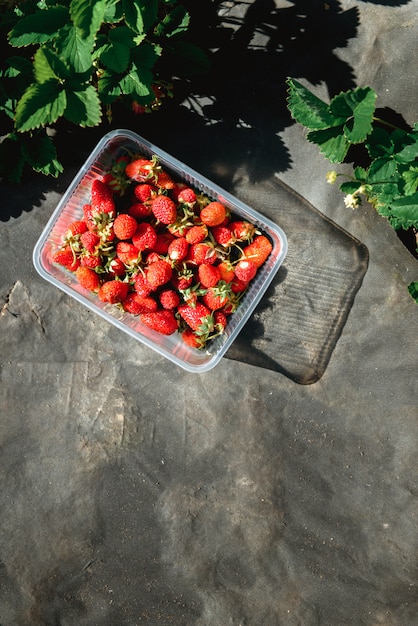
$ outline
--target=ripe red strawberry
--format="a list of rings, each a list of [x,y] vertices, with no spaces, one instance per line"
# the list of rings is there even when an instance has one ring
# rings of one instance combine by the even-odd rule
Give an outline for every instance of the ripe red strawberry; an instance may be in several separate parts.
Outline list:
[[[160,255],[167,255],[168,253],[169,247],[172,242],[175,238],[172,234],[167,231],[157,232],[157,240],[153,250]]]
[[[248,285],[248,283],[244,281],[243,281],[236,276],[230,284],[231,288],[231,291],[235,294],[239,294],[243,292],[247,289]]]
[[[117,257],[115,257],[107,263],[106,268],[108,272],[111,276],[117,276],[121,278],[125,276],[126,270],[125,264]]]
[[[154,171],[156,166],[156,162],[142,157],[139,157],[130,162],[125,168],[125,172],[128,177],[137,182],[144,182],[148,180],[154,176]]]
[[[175,184],[171,176],[167,172],[160,170],[155,173],[154,181],[158,188],[166,190],[170,190],[174,188]]]
[[[134,196],[140,203],[144,203],[151,199],[155,194],[156,196],[157,188],[154,184],[148,183],[141,183],[136,185],[134,189]]]
[[[100,244],[101,239],[97,234],[93,232],[88,230],[80,236],[81,243],[86,251],[92,253],[96,251],[96,247]]]
[[[115,213],[115,204],[112,193],[108,186],[104,182],[99,179],[95,179],[92,184],[91,189],[91,205],[95,213]]]
[[[221,332],[226,328],[227,324],[227,318],[226,314],[222,311],[220,310],[215,310],[213,314],[214,317],[215,327],[218,332]]]
[[[153,290],[147,281],[145,275],[141,272],[135,276],[133,283],[135,291],[138,295],[144,297],[150,295]]]
[[[138,224],[135,218],[128,214],[120,213],[115,219],[113,223],[113,230],[116,237],[120,240],[130,240],[135,233]]]
[[[180,303],[180,298],[178,292],[173,289],[165,289],[161,291],[159,297],[161,306],[165,309],[173,310],[177,308]]]
[[[157,301],[153,298],[149,296],[141,296],[134,292],[128,294],[126,298],[123,302],[123,306],[124,310],[134,315],[139,315],[143,313],[147,313],[157,311],[158,307]]]
[[[79,266],[75,272],[77,280],[81,286],[90,291],[94,292],[98,292],[101,284],[100,278],[98,274],[94,270],[83,266]]]
[[[128,214],[135,218],[136,220],[140,220],[151,215],[152,211],[151,210],[151,206],[147,204],[138,202],[139,203],[134,203],[129,206],[127,210]]]
[[[175,289],[181,291],[189,288],[192,284],[194,279],[194,275],[192,270],[185,268],[187,269],[182,269],[175,274],[172,278],[172,283]]]
[[[213,201],[201,210],[200,214],[200,218],[203,223],[210,227],[217,226],[223,223],[227,216],[227,210],[225,206],[221,203],[217,201]]]
[[[258,269],[264,263],[270,254],[273,248],[272,244],[268,238],[264,235],[257,235],[252,242],[243,248],[243,253],[246,259],[251,260],[256,266]]]
[[[236,277],[242,281],[247,283],[254,278],[256,274],[258,269],[255,263],[251,260],[243,259],[238,262],[235,267],[235,273]]]
[[[80,235],[86,232],[87,230],[87,225],[85,221],[83,220],[76,220],[71,223],[68,228],[68,237]]]
[[[181,336],[183,341],[189,346],[193,348],[200,349],[204,348],[206,344],[206,340],[205,336],[201,337],[194,332],[191,328],[187,328],[182,331]]]
[[[207,288],[214,287],[218,282],[221,278],[221,272],[217,265],[204,264],[198,265],[198,277],[200,282],[203,287]]]
[[[132,242],[135,247],[140,251],[148,250],[152,250],[155,246],[157,241],[157,234],[155,229],[150,223],[146,222],[142,222],[137,225],[136,231],[132,237]]]
[[[203,224],[204,225],[195,225],[190,227],[185,234],[186,239],[189,244],[193,244],[200,243],[204,241],[208,235],[208,230],[207,226]]]
[[[235,242],[235,238],[231,230],[228,226],[216,226],[211,228],[212,235],[217,243],[225,247],[230,246]]]
[[[228,226],[231,230],[234,236],[237,241],[250,241],[253,237],[255,233],[256,227],[248,221],[242,220],[237,220],[229,223]]]
[[[155,289],[167,283],[171,280],[172,276],[172,270],[171,265],[164,260],[160,259],[149,264],[145,271],[146,279],[150,286]]]
[[[234,302],[234,295],[229,284],[220,282],[217,286],[212,287],[208,289],[206,293],[202,296],[202,300],[207,307],[212,311],[220,309],[226,305]]]
[[[179,237],[173,239],[168,248],[168,255],[171,260],[175,262],[182,261],[187,257],[188,252],[189,248],[189,244],[184,237]]]
[[[63,266],[67,269],[71,271],[75,271],[80,265],[80,261],[78,257],[77,258],[70,246],[65,246],[54,253],[52,258],[53,262]]]
[[[177,189],[176,200],[179,204],[184,204],[189,207],[193,207],[196,202],[196,194],[194,190],[189,187],[184,187],[181,189]]]
[[[203,242],[199,243],[190,245],[189,251],[186,259],[187,263],[195,265],[199,265],[203,263],[213,264],[217,259],[216,252],[213,246],[206,243]]]
[[[140,251],[133,244],[129,242],[121,241],[116,244],[116,255],[125,265],[130,266],[135,265],[140,259]]]
[[[118,280],[110,280],[103,283],[100,288],[98,294],[100,300],[104,302],[109,303],[115,304],[121,302],[125,300],[128,294],[129,288],[129,284]]]
[[[164,335],[170,335],[177,331],[178,327],[178,323],[173,311],[164,309],[158,311],[142,314],[140,315],[140,319],[143,324],[155,331]]]
[[[187,323],[190,328],[201,335],[207,335],[213,331],[213,317],[211,311],[202,302],[196,302],[196,306],[191,306],[187,304],[181,304],[178,308],[178,312],[182,319]]]
[[[80,256],[80,262],[83,267],[87,267],[92,269],[99,268],[102,264],[102,260],[100,256],[96,254],[90,253],[85,253]]]
[[[157,195],[151,202],[151,208],[152,212],[158,221],[166,225],[174,223],[176,220],[177,214],[176,205],[174,201],[167,196],[163,195]]]

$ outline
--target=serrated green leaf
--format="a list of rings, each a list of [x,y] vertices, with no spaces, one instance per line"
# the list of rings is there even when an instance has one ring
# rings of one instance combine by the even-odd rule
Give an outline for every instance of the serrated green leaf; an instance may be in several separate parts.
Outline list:
[[[127,68],[129,64],[130,58],[130,52],[128,48],[122,44],[114,43],[107,46],[100,56],[100,62],[107,68],[117,73],[123,73]]]
[[[67,79],[70,75],[69,69],[59,56],[46,47],[39,47],[35,54],[34,61],[34,71],[37,82],[42,83],[54,78],[63,80]]]
[[[403,172],[402,176],[405,182],[404,191],[405,195],[411,195],[418,191],[418,166],[416,167],[410,167],[410,169],[404,172]]]
[[[48,80],[53,79],[58,79],[58,77],[55,73],[50,64],[43,48],[39,48],[35,53],[33,65],[35,78],[38,83],[42,83]]]
[[[397,176],[397,167],[396,163],[392,158],[388,157],[379,157],[372,162],[368,171],[368,178],[369,182],[395,182]],[[393,177],[395,180],[392,181]]]
[[[144,67],[138,68],[134,65],[133,65],[128,73],[122,77],[119,83],[121,90],[124,95],[132,96],[134,99],[137,97],[142,99],[147,97],[154,98],[152,90],[153,75],[151,71]]]
[[[44,43],[54,38],[60,29],[68,22],[69,18],[68,8],[59,5],[50,7],[45,10],[39,10],[32,14],[20,18],[9,34],[9,41],[12,46],[19,47],[24,47],[30,45]]]
[[[100,125],[102,114],[100,100],[95,88],[91,84],[83,90],[71,92],[67,90],[67,106],[64,113],[64,117],[71,122],[82,127],[90,127]]]
[[[52,79],[43,83],[35,83],[29,86],[17,104],[15,121],[16,127],[19,132],[23,132],[52,124],[63,114],[66,107],[66,95],[64,89],[57,80]]]
[[[77,28],[71,24],[67,24],[61,31],[56,41],[56,46],[60,52],[60,57],[66,60],[76,73],[81,73],[88,72],[92,66],[92,52],[94,44],[94,39],[84,39]]]
[[[396,154],[396,160],[401,163],[411,163],[415,161],[418,157],[418,134],[414,133],[411,133],[407,136],[404,147]]]
[[[409,293],[416,302],[418,303],[418,282],[411,282],[408,286],[408,291]]]
[[[135,41],[136,35],[129,27],[122,25],[112,28],[109,32],[109,40],[113,43],[118,43],[123,45],[130,49],[136,47],[136,39]]]
[[[123,11],[126,23],[136,34],[143,34],[148,32],[156,21],[158,12],[158,0],[122,0]]]
[[[106,10],[106,0],[71,0],[70,5],[70,16],[75,26],[80,30],[82,38],[86,39],[94,37],[99,30],[102,24]]]
[[[143,42],[142,44],[132,49],[131,53],[131,57],[134,64],[140,73],[142,69],[151,70],[154,66],[156,62],[159,58],[161,54],[161,47],[155,44],[152,44],[148,42]]]
[[[406,229],[412,226],[418,227],[418,192],[411,195],[399,197],[394,199],[391,204],[391,214],[396,218],[401,221],[402,227]]]
[[[340,93],[331,100],[329,108],[331,113],[337,117],[345,117],[347,121],[344,126],[344,133],[348,141],[353,144],[364,142],[366,138],[372,131],[372,125],[376,99],[376,93],[369,87],[359,87],[351,91]]]
[[[190,15],[185,8],[185,6],[175,6],[173,10],[166,14],[162,20],[155,26],[155,34],[159,37],[163,36],[169,38],[186,32],[190,25]]]
[[[339,188],[342,193],[345,194],[352,194],[354,193],[361,187],[362,183],[358,181],[346,181],[341,184]]]
[[[286,82],[288,86],[288,92],[287,105],[294,120],[309,129],[314,130],[326,129],[341,124],[346,120],[345,116],[340,118],[333,115],[329,109],[329,105],[315,95],[298,81],[288,78]]]
[[[387,182],[389,183],[374,184],[369,186],[370,192],[368,198],[369,202],[375,207],[379,214],[386,216],[390,214],[390,210],[389,206],[394,198],[399,196],[399,189],[397,183]]]
[[[342,163],[347,155],[350,144],[342,133],[341,127],[334,127],[321,130],[310,131],[307,135],[308,141],[317,144],[320,151],[331,163]]]
[[[122,90],[119,81],[119,77],[112,72],[105,70],[101,75],[98,84],[98,94],[100,99],[103,104],[111,104],[114,100],[122,95]]]
[[[357,180],[363,182],[361,183],[366,182],[368,178],[368,174],[367,170],[362,167],[358,167],[354,168],[354,175]]]
[[[22,153],[28,163],[34,171],[41,173],[45,175],[49,175],[56,177],[63,172],[63,166],[58,160],[55,146],[52,139],[47,135],[44,129],[41,133],[36,133],[23,143],[22,149]]]
[[[384,129],[379,127],[374,127],[371,133],[368,137],[365,143],[366,148],[371,159],[374,159],[386,155],[392,155],[394,151],[394,143],[391,136],[389,132]]]

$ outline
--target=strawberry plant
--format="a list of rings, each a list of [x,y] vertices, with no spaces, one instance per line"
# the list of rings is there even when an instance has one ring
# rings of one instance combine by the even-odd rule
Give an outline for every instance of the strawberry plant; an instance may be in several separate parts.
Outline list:
[[[122,102],[136,114],[157,109],[165,96],[170,95],[173,75],[182,78],[207,69],[207,57],[203,51],[187,39],[190,23],[190,14],[178,0],[62,0],[27,0],[22,3],[7,2],[0,7],[1,60],[0,65],[0,118],[4,131],[0,149],[0,177],[19,183],[26,166],[46,175],[58,176],[64,170],[58,156],[51,131],[60,119],[81,128],[98,126],[106,119],[111,119],[113,104]]]
[[[352,148],[362,148],[364,152],[356,152],[363,158],[366,154],[366,165],[361,165],[359,156],[353,158],[353,175],[340,184],[340,189],[344,196],[344,202],[347,207],[357,208],[363,198],[373,206],[380,215],[387,219],[396,231],[413,231],[416,247],[418,244],[418,122],[409,130],[399,128],[376,115],[376,94],[371,87],[360,87],[335,95],[328,104],[316,96],[311,91],[295,80],[288,78],[288,107],[293,119],[308,129],[307,140],[317,145],[321,153],[332,163],[346,163],[354,153]],[[409,293],[418,303],[418,282],[413,282],[408,286]],[[327,175],[328,182],[334,183],[340,174],[332,170]]]

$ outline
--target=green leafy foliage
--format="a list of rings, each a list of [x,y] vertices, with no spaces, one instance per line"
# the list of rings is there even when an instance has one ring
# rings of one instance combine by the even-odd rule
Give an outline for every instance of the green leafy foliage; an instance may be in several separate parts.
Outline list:
[[[61,0],[59,4],[47,1],[27,0],[0,11],[1,32],[6,32],[10,54],[0,62],[0,114],[12,121],[13,128],[3,140],[10,150],[11,159],[0,161],[0,177],[19,182],[26,166],[49,175],[58,176],[60,167],[53,149],[53,140],[44,132],[62,119],[80,127],[91,127],[101,124],[104,117],[111,118],[111,108],[116,102],[125,104],[128,109],[142,112],[157,109],[165,95],[170,95],[172,78],[187,77],[208,68],[206,53],[187,39],[191,16],[179,0]]]
[[[332,163],[342,163],[348,159],[351,147],[361,144],[368,156],[368,166],[364,167],[353,161],[353,177],[340,184],[340,189],[345,196],[345,205],[354,208],[360,204],[362,195],[396,230],[412,230],[417,239],[418,233],[418,123],[409,131],[398,128],[376,116],[376,93],[369,87],[359,87],[335,96],[327,103],[320,99],[298,81],[288,78],[288,108],[293,119],[308,130],[307,139],[318,146],[321,153]],[[418,283],[413,283],[409,293],[417,300]],[[330,172],[328,178],[329,182],[334,182],[337,176],[337,172]]]

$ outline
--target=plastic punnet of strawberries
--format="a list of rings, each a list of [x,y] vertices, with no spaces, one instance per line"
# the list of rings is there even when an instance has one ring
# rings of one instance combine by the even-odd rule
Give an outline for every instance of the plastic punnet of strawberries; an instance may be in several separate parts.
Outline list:
[[[224,332],[230,315],[234,313],[249,285],[272,251],[271,240],[251,223],[233,215],[225,205],[174,179],[160,164],[156,155],[149,159],[140,154],[117,158],[107,173],[91,182],[90,202],[82,207],[83,217],[70,224],[60,247],[53,254],[53,261],[74,273],[78,282],[84,289],[96,293],[100,301],[116,305],[125,312],[139,317],[144,325],[164,335],[179,332],[184,342],[191,347],[204,350],[208,342]]]

